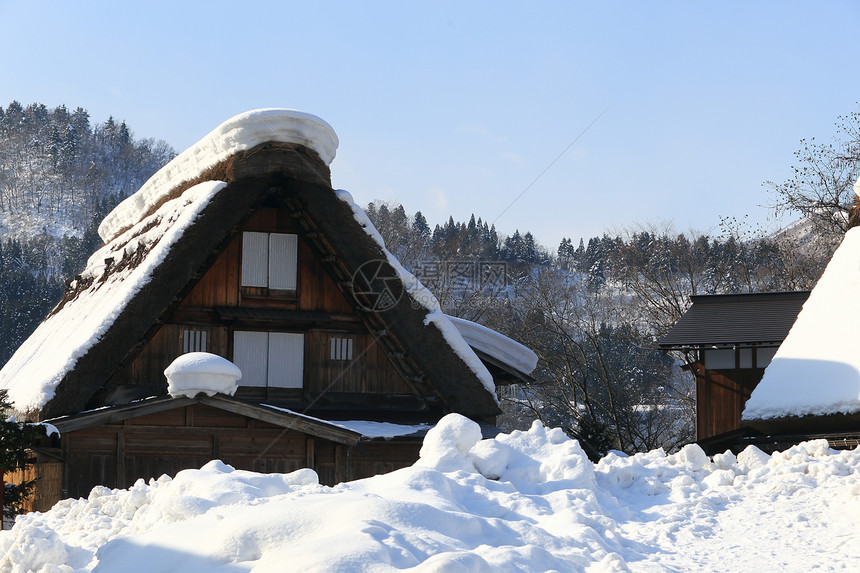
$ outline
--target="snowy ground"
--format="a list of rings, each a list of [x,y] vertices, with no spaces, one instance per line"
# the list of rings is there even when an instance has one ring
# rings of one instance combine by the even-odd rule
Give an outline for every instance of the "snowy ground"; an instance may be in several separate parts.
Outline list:
[[[317,485],[313,471],[266,475],[234,470],[218,462],[124,490],[95,489],[87,500],[64,500],[48,513],[19,517],[13,530],[0,534],[0,571],[242,572],[247,571],[388,571],[412,568],[417,571],[759,571],[860,570],[860,451],[833,452],[822,442],[809,442],[770,457],[752,447],[737,457],[726,453],[709,460],[696,445],[669,456],[659,451],[628,457],[611,455],[595,465],[589,462],[576,442],[537,424],[530,430],[481,441],[478,425],[453,414],[428,433],[418,464],[393,473],[330,488]]]

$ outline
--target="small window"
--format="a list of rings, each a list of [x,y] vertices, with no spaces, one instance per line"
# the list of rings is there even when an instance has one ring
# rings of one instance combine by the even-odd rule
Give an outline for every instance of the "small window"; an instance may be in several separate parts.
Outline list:
[[[739,368],[744,369],[749,369],[753,368],[752,357],[752,348],[742,348],[738,350],[739,356]]]
[[[756,360],[758,368],[765,368],[769,365],[773,358],[777,350],[777,347],[757,347],[757,353]]]
[[[241,285],[249,287],[264,287],[273,290],[296,290],[297,276],[297,255],[298,237],[294,234],[251,232],[244,232],[243,236]]]
[[[726,349],[709,349],[705,350],[705,367],[709,370],[718,370],[735,369],[735,351],[730,348]]]
[[[203,330],[196,330],[184,329],[182,332],[182,349],[183,353],[196,352],[203,352],[207,351],[207,332]]]
[[[351,360],[353,357],[353,340],[350,338],[330,338],[330,359],[334,361]]]

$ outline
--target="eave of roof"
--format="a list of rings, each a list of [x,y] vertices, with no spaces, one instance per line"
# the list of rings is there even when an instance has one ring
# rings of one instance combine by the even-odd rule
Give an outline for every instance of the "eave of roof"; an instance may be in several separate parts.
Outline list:
[[[692,304],[675,326],[659,342],[660,347],[667,350],[671,349],[743,344],[751,345],[778,344],[784,340],[809,294],[807,290],[793,292],[763,293],[728,295],[700,295],[691,297]]]
[[[196,404],[202,404],[269,423],[283,428],[295,430],[346,445],[354,446],[361,440],[362,434],[323,420],[299,415],[290,411],[261,404],[246,402],[221,394],[217,394],[211,397],[201,394],[194,398],[165,396],[153,397],[123,405],[106,407],[44,421],[50,423],[62,434],[94,426],[116,422]]]

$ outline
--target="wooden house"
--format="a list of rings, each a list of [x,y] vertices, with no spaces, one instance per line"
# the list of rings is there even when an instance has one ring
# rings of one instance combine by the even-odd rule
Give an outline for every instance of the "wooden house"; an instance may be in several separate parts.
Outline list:
[[[734,432],[741,428],[741,413],[753,390],[761,380],[777,349],[788,334],[804,303],[809,295],[809,291],[754,294],[691,296],[692,304],[673,329],[660,340],[659,345],[665,351],[682,351],[693,359],[684,367],[694,372],[696,379],[696,434],[699,441]]]
[[[44,506],[63,496],[85,496],[92,486],[127,487],[137,480],[198,466],[215,457],[238,468],[268,472],[310,467],[328,484],[377,474],[415,462],[424,432],[443,415],[455,411],[482,423],[489,434],[499,409],[494,385],[528,379],[537,357],[502,335],[459,328],[440,311],[434,298],[385,248],[372,224],[347,193],[331,188],[329,167],[338,140],[329,126],[314,116],[282,110],[263,110],[234,117],[170,163],[106,218],[100,230],[106,245],[91,258],[85,271],[70,281],[60,303],[0,372],[0,387],[7,388],[16,408],[30,419],[50,422],[62,436],[39,449],[39,471],[56,477],[53,491],[41,494]],[[177,356],[196,350],[225,356],[244,373],[235,395],[169,396],[163,371]]]

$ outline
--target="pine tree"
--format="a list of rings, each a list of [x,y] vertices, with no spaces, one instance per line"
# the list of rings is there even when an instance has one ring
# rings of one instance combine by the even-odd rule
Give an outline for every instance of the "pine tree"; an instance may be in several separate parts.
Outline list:
[[[426,219],[420,211],[417,211],[414,217],[414,220],[412,224],[412,230],[420,237],[425,238],[429,238],[430,234],[430,230]]]
[[[32,492],[35,485],[36,480],[25,480],[18,484],[4,484],[4,474],[20,470],[24,470],[31,465],[27,448],[28,441],[33,427],[20,424],[11,417],[12,404],[8,401],[7,390],[0,390],[0,457],[0,506],[3,510],[3,518],[10,518],[22,512],[22,505]]]

